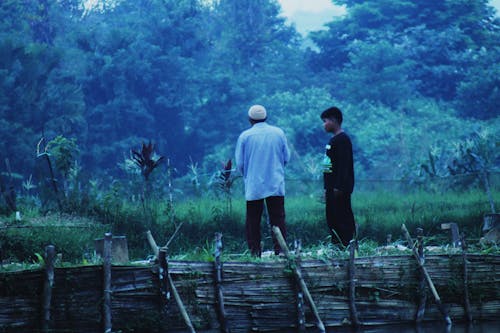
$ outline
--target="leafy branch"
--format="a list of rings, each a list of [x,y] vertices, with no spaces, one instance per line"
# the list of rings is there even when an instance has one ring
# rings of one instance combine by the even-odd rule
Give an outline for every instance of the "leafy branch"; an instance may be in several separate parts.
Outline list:
[[[132,158],[136,164],[140,169],[143,176],[146,181],[148,181],[149,177],[152,172],[160,163],[164,157],[160,156],[159,158],[155,159],[154,149],[154,145],[150,141],[147,145],[143,142],[141,151],[132,150]]]

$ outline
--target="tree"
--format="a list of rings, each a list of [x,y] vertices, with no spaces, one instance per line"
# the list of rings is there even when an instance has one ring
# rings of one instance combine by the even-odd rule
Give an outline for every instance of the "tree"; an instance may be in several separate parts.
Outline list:
[[[408,61],[418,64],[409,74],[408,78],[410,82],[417,83],[418,92],[424,96],[452,101],[456,96],[456,88],[465,77],[461,62],[457,61],[465,50],[478,50],[482,47],[491,48],[498,44],[499,36],[498,19],[486,0],[476,1],[461,1],[441,0],[432,2],[401,0],[360,1],[356,0],[339,0],[334,3],[347,6],[348,14],[344,17],[330,22],[326,31],[316,32],[310,35],[319,48],[318,52],[311,52],[310,63],[315,71],[338,71],[348,66],[351,71],[357,64],[353,63],[350,54],[353,44],[362,42],[369,43],[387,43],[395,47],[401,47],[405,49]]]
[[[366,41],[368,42],[360,41],[351,44],[349,53],[350,65],[344,67],[338,75],[337,81],[333,84],[334,90],[343,92],[339,97],[350,102],[354,103],[365,100],[382,103],[389,106],[396,107],[402,102],[415,97],[415,88],[419,82],[411,80],[412,73],[417,66],[413,60],[408,59],[408,51],[399,45],[391,45],[390,43],[382,41],[376,42]]]
[[[236,139],[237,133],[246,126],[246,111],[250,105],[266,96],[279,91],[295,90],[307,84],[302,54],[299,50],[300,37],[293,27],[287,26],[284,18],[280,16],[278,2],[270,0],[245,0],[241,1],[221,0],[213,3],[204,23],[207,28],[206,39],[210,49],[200,64],[196,78],[200,83],[195,98],[198,103],[189,117],[189,124],[194,128],[204,127],[204,133],[193,132],[200,142],[206,142],[206,153],[221,151],[221,146],[232,144]],[[225,161],[230,157],[225,155],[219,161]]]
[[[458,176],[455,181],[449,182],[452,186],[463,188],[469,188],[474,183],[482,183],[486,192],[492,213],[495,213],[494,200],[491,191],[490,178],[490,174],[498,171],[500,156],[498,152],[498,134],[487,128],[483,128],[469,134],[466,139],[454,141],[442,150],[430,149],[428,156],[428,160],[420,165],[420,177],[425,180],[426,177],[439,177]]]
[[[193,59],[205,50],[198,36],[200,8],[196,1],[122,1],[110,11],[92,13],[86,17],[89,33],[79,37],[78,44],[88,57],[87,73],[83,83],[88,107],[87,119],[93,134],[87,143],[91,148],[86,160],[108,169],[113,169],[123,154],[137,140],[155,140],[160,150],[165,151],[174,162],[181,164],[187,160],[183,146],[188,138],[183,113],[192,108],[192,73]],[[108,141],[108,149],[104,150],[100,143]]]
[[[50,137],[59,134],[63,135],[74,132],[84,133],[81,115],[83,105],[81,92],[72,78],[61,70],[61,56],[58,50],[45,45],[35,43],[25,44],[19,41],[4,40],[0,47],[0,67],[5,75],[2,75],[1,83],[0,98],[2,105],[0,112],[3,124],[0,136],[4,153],[8,156],[12,156],[12,166],[17,172],[30,173],[33,166],[33,160],[26,161],[26,156],[34,156],[36,145],[40,137],[46,135]]]
[[[457,93],[456,104],[460,114],[466,117],[473,117],[479,119],[495,119],[498,115],[498,108],[500,104],[500,68],[498,65],[500,62],[500,46],[492,49],[481,48],[477,51],[464,52],[463,56],[464,60],[464,65],[465,77],[459,84],[457,88]]]

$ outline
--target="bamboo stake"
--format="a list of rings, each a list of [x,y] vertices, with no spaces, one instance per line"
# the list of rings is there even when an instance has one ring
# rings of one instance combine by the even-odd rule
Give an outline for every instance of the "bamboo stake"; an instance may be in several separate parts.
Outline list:
[[[274,225],[272,229],[286,257],[291,264],[292,268],[303,292],[307,300],[316,319],[318,328],[321,333],[326,333],[325,328],[323,323],[320,317],[316,306],[302,276],[301,270],[298,266],[294,265],[294,261],[291,255],[284,239],[279,228]]]
[[[355,275],[355,254],[357,242],[353,238],[349,244],[350,255],[349,260],[349,306],[351,318],[352,325],[355,327],[359,327],[361,324],[358,317],[355,302],[355,284],[356,280]]]
[[[419,277],[418,292],[420,297],[419,299],[419,303],[415,319],[417,323],[421,323],[424,317],[427,297],[426,290],[426,283],[425,276],[421,270],[419,270]],[[417,228],[417,244],[419,261],[423,264],[425,263],[424,251],[423,242],[423,228]]]
[[[154,254],[158,259],[159,252],[159,248],[150,231],[149,229],[146,233],[146,237],[149,244],[154,253]],[[183,224],[183,222],[177,226],[174,232],[163,248],[167,249],[169,245],[174,238],[177,234]]]
[[[195,333],[195,331],[191,321],[180,296],[174,284],[170,274],[167,269],[166,277],[168,281],[169,287],[175,299],[186,325],[189,329],[191,333]],[[152,235],[149,229],[146,233],[149,243],[156,255],[158,256],[160,252],[165,252],[165,261],[166,259],[166,251],[167,251],[166,247],[158,248],[157,244]]]
[[[180,224],[176,226],[176,228],[174,232],[170,238],[164,246],[166,248],[168,248],[170,244],[173,240],[182,226],[184,222],[181,222]]]
[[[462,233],[461,238],[461,242],[463,262],[463,273],[464,295],[464,304],[466,319],[470,324],[473,321],[472,314],[469,298],[468,285],[468,272],[467,251],[467,247],[464,233]]]
[[[222,250],[222,234],[218,232],[215,235],[215,250],[214,254],[215,258],[214,264],[215,274],[215,289],[217,297],[218,309],[218,314],[220,322],[222,332],[229,333],[230,330],[227,319],[227,315],[225,310],[223,294],[222,285],[222,263],[220,258]]]
[[[423,262],[421,262],[419,257],[418,252],[414,245],[410,235],[405,225],[406,224],[402,224],[402,230],[412,250],[413,254],[417,260],[420,269],[424,275],[433,295],[438,308],[444,317],[445,321],[447,325],[451,325],[452,323],[451,319],[448,314],[442,303],[438,293],[428,273],[426,268],[424,266]]]
[[[105,333],[112,332],[111,306],[111,266],[112,238],[112,234],[108,232],[109,233],[105,233],[103,249],[104,258],[103,267],[104,280],[103,287],[104,303],[103,301],[104,323],[104,329]]]
[[[158,259],[159,253],[159,249],[156,242],[153,237],[149,229],[146,233],[146,236],[149,244],[154,253],[154,254]]]
[[[171,289],[180,311],[186,325],[191,333],[195,333],[195,331],[191,321],[182,301],[182,300],[179,295],[171,277],[169,273],[167,275],[170,286]]]
[[[295,287],[296,291],[297,295],[296,294],[297,300],[297,315],[298,321],[297,319],[298,333],[302,333],[306,332],[305,322],[306,322],[305,316],[304,303],[304,295],[300,287],[297,283]],[[294,242],[295,250],[295,256],[297,259],[297,266],[300,266],[301,240],[297,240]]]
[[[45,247],[45,277],[43,293],[42,306],[42,329],[44,332],[48,332],[50,327],[51,311],[50,313],[51,308],[52,290],[54,282],[54,272],[55,252],[55,248],[52,244]]]

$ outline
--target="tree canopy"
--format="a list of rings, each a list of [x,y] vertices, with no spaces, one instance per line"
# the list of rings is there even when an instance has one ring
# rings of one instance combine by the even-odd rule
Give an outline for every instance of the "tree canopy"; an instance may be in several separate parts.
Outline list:
[[[189,161],[195,161],[208,170],[231,158],[237,136],[247,125],[246,110],[254,103],[266,104],[269,112],[269,121],[284,128],[296,157],[296,164],[291,166],[294,176],[307,177],[306,164],[320,156],[326,138],[318,114],[333,103],[345,111],[345,125],[354,138],[358,174],[368,177],[401,177],[412,168],[417,157],[426,155],[431,146],[463,138],[477,128],[498,128],[500,97],[500,27],[498,17],[488,1],[334,0],[336,4],[347,6],[347,15],[332,18],[325,30],[312,32],[309,37],[315,45],[306,49],[305,39],[287,22],[276,0],[207,1],[195,0],[142,0],[100,1],[97,7],[87,11],[80,0],[40,0],[24,2],[8,0],[0,2],[0,145],[3,159],[8,158],[14,171],[28,178],[33,171],[36,148],[42,137],[47,142],[62,135],[78,145],[80,164],[92,174],[119,177],[117,165],[142,143],[152,141],[161,155],[169,158],[180,175],[186,172]]]

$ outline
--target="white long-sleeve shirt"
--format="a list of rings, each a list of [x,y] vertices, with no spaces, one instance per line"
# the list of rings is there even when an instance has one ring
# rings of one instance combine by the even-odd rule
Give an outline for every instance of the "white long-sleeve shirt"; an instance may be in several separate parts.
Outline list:
[[[285,166],[288,162],[290,158],[290,154],[285,134],[280,128],[270,125],[264,122],[260,122],[254,124],[251,128],[242,132],[237,141],[235,153],[235,161],[238,169],[243,176],[245,188],[245,199],[248,201],[262,199],[271,196],[285,196]]]

